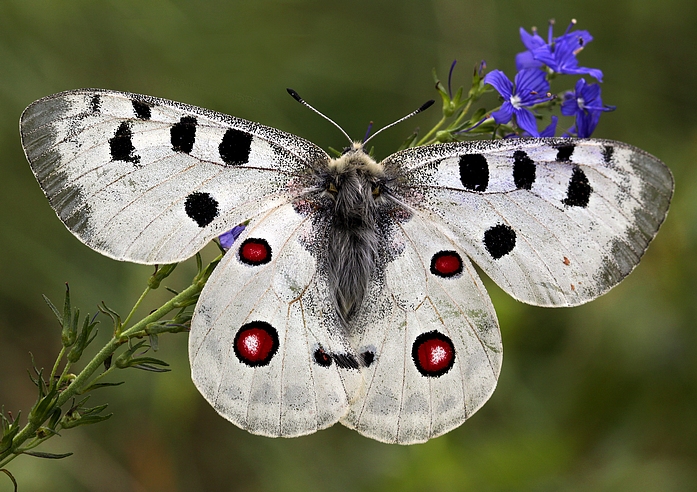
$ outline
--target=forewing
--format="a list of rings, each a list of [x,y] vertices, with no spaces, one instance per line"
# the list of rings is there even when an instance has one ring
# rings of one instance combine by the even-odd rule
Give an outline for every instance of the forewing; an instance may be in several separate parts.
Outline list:
[[[345,414],[362,381],[361,372],[343,331],[332,324],[336,317],[327,296],[327,289],[317,271],[317,263],[306,247],[315,242],[310,221],[297,213],[291,205],[284,205],[270,212],[247,228],[215,270],[202,292],[191,325],[189,351],[193,381],[201,393],[221,415],[238,426],[255,434],[290,437],[307,434],[334,424]],[[352,364],[339,364],[350,359]]]
[[[61,220],[86,245],[112,258],[143,263],[171,263],[190,257],[212,238],[247,219],[288,201],[307,184],[312,167],[328,161],[326,153],[311,143],[289,134],[248,121],[188,105],[142,95],[102,90],[79,90],[56,94],[34,102],[23,113],[20,123],[21,136],[26,155],[41,187]]]
[[[360,354],[373,354],[363,372],[366,380],[359,397],[342,420],[343,424],[367,436],[384,442],[406,444],[422,442],[445,433],[459,426],[486,402],[495,389],[502,361],[502,345],[496,315],[487,293],[475,270],[462,249],[445,235],[427,214],[417,214],[394,231],[390,247],[398,256],[386,266],[383,280],[374,286],[370,298],[358,319],[351,341]]]
[[[632,146],[608,140],[542,139],[512,139],[436,145],[403,151],[386,159],[385,166],[397,179],[394,192],[415,210],[427,210],[438,215],[451,236],[482,269],[509,294],[522,301],[540,306],[571,306],[586,302],[604,293],[623,279],[637,264],[666,216],[673,189],[673,179],[669,170],[660,160]]]

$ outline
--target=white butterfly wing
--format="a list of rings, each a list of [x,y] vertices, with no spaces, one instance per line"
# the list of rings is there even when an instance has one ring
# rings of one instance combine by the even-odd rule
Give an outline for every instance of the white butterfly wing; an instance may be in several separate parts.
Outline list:
[[[326,153],[306,140],[265,126],[200,108],[153,97],[105,90],[78,90],[56,94],[34,102],[22,114],[20,127],[25,153],[42,188],[61,220],[86,245],[112,258],[143,263],[172,263],[192,256],[212,238],[242,222],[291,199],[305,185],[311,166],[328,161]]]
[[[220,414],[238,426],[255,434],[290,437],[311,433],[336,423],[346,412],[363,379],[347,339],[341,330],[333,329],[335,316],[328,300],[326,287],[317,272],[317,263],[305,246],[313,242],[311,221],[297,213],[292,205],[284,205],[270,212],[247,228],[213,273],[202,292],[191,325],[189,350],[193,381],[201,393]]]
[[[400,178],[396,191],[413,208],[435,213],[451,236],[482,269],[509,294],[522,301],[540,306],[572,306],[586,302],[604,293],[623,279],[637,264],[666,216],[673,188],[672,174],[661,161],[637,148],[622,143],[603,140],[543,139],[513,139],[436,145],[401,151],[385,160],[384,165]]]
[[[374,286],[370,300],[356,320],[356,333],[350,338],[358,353],[374,353],[374,361],[362,370],[366,381],[359,397],[342,420],[343,424],[367,436],[384,442],[406,444],[422,442],[445,433],[459,426],[486,402],[495,389],[502,361],[502,345],[496,315],[488,295],[477,273],[460,247],[443,233],[428,214],[418,214],[402,224],[392,236],[392,248],[399,255],[386,266],[383,282]]]

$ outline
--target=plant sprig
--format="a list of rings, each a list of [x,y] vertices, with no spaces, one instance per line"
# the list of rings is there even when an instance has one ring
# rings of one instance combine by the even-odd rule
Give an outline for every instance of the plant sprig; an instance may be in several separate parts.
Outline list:
[[[161,266],[148,280],[148,285],[123,322],[116,312],[102,303],[98,310],[112,320],[112,337],[77,374],[70,373],[70,368],[83,357],[85,351],[96,338],[98,321],[88,314],[80,320],[80,310],[71,306],[70,291],[67,285],[62,313],[48,298],[44,298],[60,323],[62,347],[47,379],[44,379],[44,370],[37,368],[32,359],[33,371],[30,376],[38,391],[38,397],[23,427],[19,424],[21,412],[14,418],[10,412],[0,411],[0,422],[2,434],[0,441],[0,470],[16,484],[14,477],[4,466],[22,454],[43,458],[62,459],[73,453],[58,454],[34,451],[37,446],[66,429],[97,423],[108,419],[113,414],[104,414],[108,404],[91,407],[86,406],[89,396],[76,400],[89,391],[122,384],[121,382],[102,382],[103,379],[117,370],[131,367],[156,372],[167,371],[168,363],[144,354],[151,349],[157,349],[157,336],[164,333],[179,333],[188,331],[191,318],[191,310],[210,275],[222,258],[222,253],[204,268],[199,254],[197,258],[198,271],[190,285],[150,314],[131,325],[131,319],[150,291],[158,288],[160,284],[174,269],[177,264]],[[162,319],[173,311],[177,311],[171,319]],[[126,348],[116,355],[117,351],[125,344]]]

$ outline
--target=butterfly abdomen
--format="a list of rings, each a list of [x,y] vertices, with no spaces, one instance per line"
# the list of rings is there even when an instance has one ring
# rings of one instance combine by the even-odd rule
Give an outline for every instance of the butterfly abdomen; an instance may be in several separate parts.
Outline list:
[[[331,200],[326,263],[327,268],[329,292],[338,315],[346,327],[362,304],[378,263],[378,253],[382,239],[378,225],[379,207],[377,200],[379,196],[380,183],[383,178],[382,167],[360,149],[354,149],[329,163],[325,189]]]

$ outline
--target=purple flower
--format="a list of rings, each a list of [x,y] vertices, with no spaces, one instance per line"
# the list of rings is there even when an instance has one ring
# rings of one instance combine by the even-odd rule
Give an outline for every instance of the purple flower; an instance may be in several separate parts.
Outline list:
[[[230,230],[220,235],[218,239],[222,248],[227,251],[231,248],[233,244],[239,236],[244,230],[246,226],[241,224],[236,226]]]
[[[532,34],[527,33],[524,28],[520,28],[521,39],[527,51],[520,53],[516,56],[516,63],[518,70],[526,68],[539,68],[545,64],[553,72],[573,75],[588,74],[601,82],[603,75],[602,70],[585,67],[579,67],[576,56],[593,38],[588,31],[583,30],[577,31],[571,31],[576,21],[572,21],[564,35],[556,38],[552,37],[553,22],[550,22],[547,43],[538,35],[536,29],[532,28]]]
[[[542,71],[535,69],[523,69],[516,74],[514,83],[512,83],[501,70],[494,70],[485,76],[484,83],[492,85],[500,94],[505,99],[500,109],[491,114],[497,124],[506,124],[515,116],[518,127],[535,137],[539,136],[534,114],[526,108],[549,100],[549,84]]]
[[[575,123],[576,133],[579,138],[586,138],[590,137],[598,123],[600,116],[602,112],[615,110],[614,106],[603,105],[601,98],[601,90],[599,84],[587,84],[585,79],[581,78],[576,84],[574,92],[569,91],[565,93],[561,108],[562,114],[567,116],[576,115]]]
[[[546,46],[545,40],[539,36],[535,27],[532,28],[532,34],[529,34],[525,29],[521,27],[520,32],[521,39],[527,50],[516,55],[516,66],[519,71],[526,68],[541,68],[543,63],[534,59],[532,51],[542,47]]]

